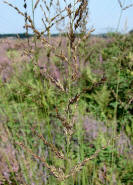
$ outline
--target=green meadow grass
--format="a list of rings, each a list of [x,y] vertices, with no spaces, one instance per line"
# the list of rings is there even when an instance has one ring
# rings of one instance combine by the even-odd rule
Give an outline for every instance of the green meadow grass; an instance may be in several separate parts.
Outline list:
[[[74,134],[70,143],[69,139],[64,134],[61,122],[56,117],[56,108],[60,110],[60,114],[64,116],[64,111],[70,96],[72,97],[77,92],[81,92],[83,88],[91,87],[94,82],[98,81],[99,75],[93,72],[96,67],[94,59],[98,60],[99,54],[90,57],[90,63],[87,68],[83,68],[81,76],[76,86],[70,86],[70,90],[68,94],[62,93],[48,80],[44,78],[44,79],[39,75],[38,68],[34,69],[33,60],[28,63],[23,63],[21,70],[19,73],[15,67],[16,71],[8,83],[3,83],[1,80],[0,97],[0,104],[1,110],[0,114],[7,120],[5,125],[11,134],[11,138],[12,142],[23,142],[26,147],[31,148],[33,152],[40,156],[47,156],[47,163],[63,169],[67,174],[72,167],[77,163],[94,154],[95,151],[103,146],[107,146],[103,151],[101,150],[97,157],[89,162],[84,166],[82,171],[65,181],[64,183],[55,179],[43,165],[37,160],[33,158],[29,151],[23,153],[23,158],[20,147],[16,146],[18,162],[20,165],[21,173],[23,181],[27,184],[35,183],[36,184],[82,184],[132,184],[132,159],[119,153],[115,144],[116,141],[111,141],[109,145],[106,143],[115,137],[119,137],[119,133],[123,130],[132,143],[132,104],[128,104],[132,96],[132,79],[131,48],[126,49],[127,44],[131,46],[132,38],[130,35],[124,36],[115,35],[117,36],[113,36],[114,41],[103,48],[98,53],[102,53],[103,61],[102,67],[106,77],[105,81],[89,91],[82,94],[75,111],[75,105],[72,105],[72,112],[76,112],[77,117],[78,119],[74,127]],[[83,129],[83,123],[82,119],[85,115],[90,116],[100,121],[103,121],[107,127],[112,128],[112,134],[110,138],[107,133],[101,133],[97,139],[93,141],[86,141],[85,132]],[[36,127],[36,131],[44,136],[47,141],[54,144],[58,149],[63,151],[68,160],[67,161],[59,159],[56,156],[39,138],[34,135],[31,128]],[[12,53],[17,57],[17,51]],[[15,175],[10,177],[13,178],[15,184]],[[123,55],[127,57],[123,61]],[[71,115],[67,118],[71,120]],[[42,177],[45,173],[46,177]]]

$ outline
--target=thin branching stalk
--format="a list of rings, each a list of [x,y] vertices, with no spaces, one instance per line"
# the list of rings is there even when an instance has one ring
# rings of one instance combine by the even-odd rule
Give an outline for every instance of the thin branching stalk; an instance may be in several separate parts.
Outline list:
[[[116,32],[118,32],[120,26],[121,18],[122,20],[123,11],[129,9],[127,8],[133,7],[133,4],[132,4],[125,6],[126,0],[124,0],[123,4],[121,1],[122,0],[117,0],[119,5],[121,9],[118,21],[116,29]]]

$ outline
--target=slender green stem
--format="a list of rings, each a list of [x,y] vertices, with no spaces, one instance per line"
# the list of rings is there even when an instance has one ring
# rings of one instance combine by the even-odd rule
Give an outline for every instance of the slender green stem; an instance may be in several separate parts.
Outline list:
[[[32,0],[32,12],[33,24],[35,27],[35,17],[34,4],[34,0]],[[34,35],[34,39],[35,49],[36,47],[36,35]]]
[[[120,25],[121,20],[122,18],[123,12],[123,8],[126,2],[126,0],[124,0],[123,5],[122,5],[119,17],[116,29],[116,32],[118,32]]]
[[[117,116],[118,102],[119,87],[120,79],[120,68],[121,64],[119,64],[119,69],[117,79],[116,94],[116,100],[115,104],[114,113],[113,128],[113,138],[112,136],[113,144],[113,149],[115,146],[115,142],[114,138],[116,137],[117,123]],[[114,160],[114,152],[112,152],[112,163]]]

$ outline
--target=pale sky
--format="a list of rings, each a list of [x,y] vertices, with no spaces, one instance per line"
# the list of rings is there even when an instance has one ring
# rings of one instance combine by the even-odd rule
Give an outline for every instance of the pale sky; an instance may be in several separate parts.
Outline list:
[[[94,27],[96,31],[93,33],[102,33],[110,31],[115,31],[117,26],[121,10],[117,0],[90,0],[89,3],[89,9],[90,7],[89,13],[88,26],[90,27]],[[3,3],[3,0],[0,0],[0,34],[7,33],[22,33],[26,31],[23,29],[24,21],[23,17],[20,15],[18,15],[16,11],[7,5]],[[132,7],[128,9],[124,11],[123,11],[120,24],[119,31],[126,32],[132,29],[133,29],[133,7]],[[43,25],[40,20],[42,15],[42,13],[39,7],[38,8],[35,15],[35,23],[37,28],[41,30],[42,28],[43,30]],[[9,2],[13,4],[19,8],[20,10],[24,11],[23,4],[23,0],[6,0]],[[133,3],[133,0],[121,0],[122,4],[123,3],[125,2],[125,6],[127,6]],[[31,13],[31,4],[32,0],[27,0],[28,6],[28,11],[30,15]],[[54,28],[51,32],[55,33],[58,31]],[[75,0],[68,0],[68,2],[72,2]],[[61,3],[63,3],[63,0],[60,0]],[[58,0],[54,0],[55,3]],[[54,9],[52,10],[54,13]],[[54,14],[52,16],[52,12],[51,15],[52,17]],[[36,2],[36,0],[33,1]]]

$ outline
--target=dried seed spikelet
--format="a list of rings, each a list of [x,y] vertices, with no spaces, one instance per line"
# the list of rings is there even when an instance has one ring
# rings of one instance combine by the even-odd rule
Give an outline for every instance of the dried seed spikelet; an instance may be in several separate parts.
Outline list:
[[[25,12],[25,25],[27,21],[27,11],[26,13],[27,5],[26,0],[24,0],[24,4]]]
[[[124,10],[125,10],[133,6],[133,4],[131,4],[127,6],[123,8],[121,9]]]
[[[58,169],[54,166],[49,166],[49,168],[48,168],[53,175],[60,181],[64,181],[65,179],[65,175],[62,169],[60,168]]]
[[[127,110],[129,106],[133,101],[133,97],[131,98],[130,98],[126,106],[125,107],[126,111]]]
[[[58,23],[61,22],[63,20],[68,16],[66,15],[67,16],[63,16],[59,19],[54,22]]]
[[[53,4],[53,0],[51,0],[49,6],[50,4],[50,8]]]
[[[21,15],[25,17],[24,13],[20,11],[17,7],[13,6],[12,4],[7,2],[8,1],[4,1],[4,3],[13,8]]]
[[[86,158],[81,162],[76,165],[71,169],[69,173],[69,177],[72,176],[73,176],[78,172],[81,170],[82,170],[82,169],[87,163],[89,161],[97,157],[98,155],[101,151],[102,150],[103,150],[108,147],[102,147],[102,148],[97,150],[93,155],[87,158]]]
[[[95,30],[93,27],[92,30],[91,28],[85,36],[84,34],[84,37],[79,39],[77,43],[75,43],[75,50],[77,50],[77,49],[81,43],[82,41],[86,41],[92,32],[96,31]]]
[[[45,28],[46,31],[46,29],[47,27],[45,22],[43,18],[41,19],[43,24]],[[43,32],[45,33],[45,31]]]
[[[24,49],[22,56],[24,56],[24,55],[29,57],[32,58],[33,58],[34,52],[31,48],[30,50],[28,49]]]
[[[88,38],[93,31],[94,33],[95,29],[93,27],[85,36],[84,34],[83,40],[84,42],[87,38],[88,40]]]
[[[31,20],[30,16],[27,16],[27,19],[31,25],[25,25],[31,28],[36,35],[38,39],[39,39],[44,43],[46,47],[49,47],[53,49],[54,51],[56,48],[50,44],[49,43],[44,37],[42,39],[41,37],[43,33],[44,32],[39,32],[34,26],[32,19]],[[13,8],[20,14],[25,17],[25,14],[22,12],[16,7],[9,3],[5,1],[4,2],[4,3],[9,5],[9,6]]]
[[[54,24],[55,23],[50,24],[52,25],[46,26],[46,30],[44,31],[48,31]]]
[[[71,5],[70,3],[66,9],[67,11],[67,15],[69,16],[70,20],[70,30],[68,34],[67,32],[68,37],[70,41],[70,46],[72,49],[75,38],[75,35],[73,30],[73,26],[71,18],[72,13],[71,9]]]
[[[124,7],[123,6],[122,2],[119,0],[118,1],[118,3],[121,9],[124,10],[125,10],[133,6],[133,3]]]
[[[18,9],[18,8],[11,4],[5,1],[4,2],[4,3],[9,5],[9,6],[13,8],[20,14],[25,17],[25,14]],[[35,29],[33,25],[33,22],[31,18],[29,18],[31,17],[27,15],[26,20],[28,20],[30,22],[31,26],[31,27]]]
[[[69,4],[67,8],[66,6],[67,14],[69,17],[70,19],[72,14],[71,8],[71,4]]]
[[[79,14],[79,9],[80,8],[76,9],[74,17],[74,21],[76,18]]]
[[[72,24],[71,22],[70,25],[70,32],[68,33],[67,34],[70,41],[70,47],[73,48],[73,44],[75,39],[75,35],[73,31]]]
[[[77,80],[78,76],[78,70],[77,57],[76,48],[74,44],[73,43],[72,50],[72,55],[73,59],[72,57],[73,61],[73,65],[72,63],[73,67],[72,70],[73,68],[72,79],[73,81]]]
[[[44,15],[46,22],[49,23],[49,19],[46,14],[45,10],[43,8],[41,4],[40,7]]]
[[[65,130],[66,135],[70,135],[70,137],[73,133],[73,128],[71,124],[64,118],[59,114],[57,108],[56,110],[56,118],[58,118],[61,122],[64,127],[64,132]]]
[[[62,54],[62,51],[61,54],[56,54],[54,55],[58,57],[62,60],[63,60],[69,64],[69,62],[66,56]]]
[[[59,169],[54,166],[48,164],[45,159],[43,156],[43,158],[33,153],[32,150],[27,147],[22,143],[18,142],[16,142],[16,144],[23,148],[29,153],[36,159],[38,159],[43,163],[45,167],[49,169],[49,170],[56,178],[60,180],[64,180],[65,179],[65,175],[62,169],[60,167]]]
[[[120,8],[123,8],[123,6],[120,0],[118,0],[118,2],[120,6]]]
[[[69,112],[71,112],[70,107],[72,104],[77,103],[79,99],[81,94],[79,94],[77,93],[74,97],[70,99],[66,109],[67,114]]]
[[[48,12],[50,12],[49,6],[48,5],[46,1],[44,0],[43,1]]]
[[[26,33],[28,45],[29,51],[30,49],[30,43],[28,35],[28,27],[26,27],[28,19],[27,18],[28,14],[27,16],[27,5],[26,0],[24,0],[24,5],[25,11],[24,16],[25,20],[25,24],[24,28],[26,29]]]
[[[82,170],[82,169],[86,164],[87,162],[95,158],[97,158],[95,157],[99,154],[100,150],[96,151],[91,157],[87,158],[86,158],[80,163],[79,163],[71,169],[69,174],[70,176],[74,176],[75,174],[81,170]]]
[[[49,166],[45,159],[46,158],[43,158],[39,156],[38,156],[32,152],[32,150],[27,147],[22,143],[18,142],[16,142],[16,144],[23,148],[35,158],[41,160],[39,161],[43,162],[44,166],[48,168],[49,168]]]
[[[40,1],[41,0],[36,0],[36,2],[34,6],[34,11],[36,9]]]
[[[86,0],[82,0],[80,5],[78,9],[77,10],[77,14],[76,12],[75,19],[78,15],[78,18],[74,26],[75,27],[75,31],[79,26],[81,19],[82,21],[82,16],[84,11],[86,8],[88,4],[88,1]]]
[[[44,144],[51,148],[51,150],[55,153],[58,158],[66,160],[65,159],[64,154],[57,149],[54,145],[46,141],[46,140],[43,136],[42,134],[38,134],[35,130],[35,128],[30,129],[38,136],[36,137],[38,137],[42,140]]]
[[[46,78],[47,76],[51,81],[53,83],[63,92],[65,92],[65,90],[63,86],[59,80],[60,79],[56,79],[52,76],[48,74],[46,74]]]
[[[60,11],[60,13],[51,18],[51,22],[55,20],[56,18],[60,16],[60,14],[64,12],[66,9],[62,9],[64,10]],[[65,17],[64,16],[64,18],[65,18]]]

